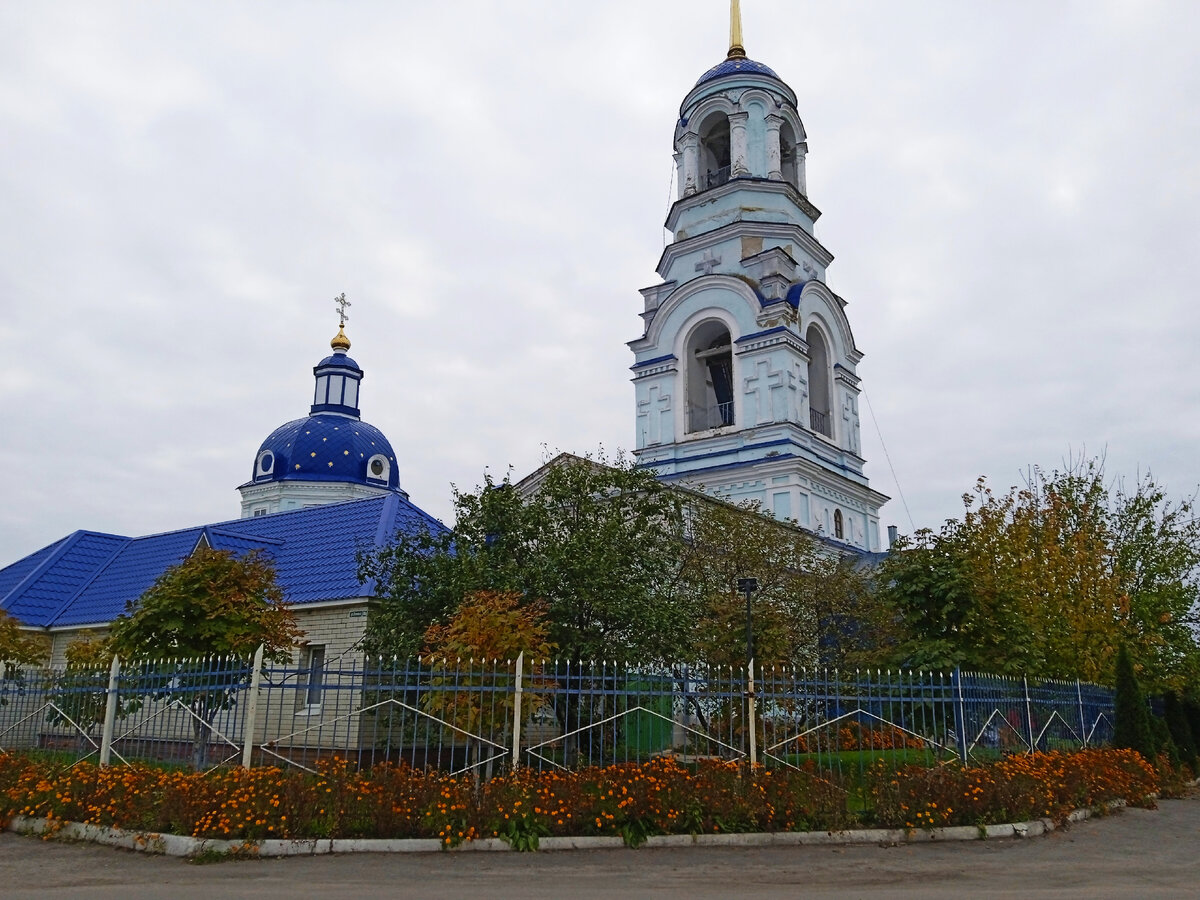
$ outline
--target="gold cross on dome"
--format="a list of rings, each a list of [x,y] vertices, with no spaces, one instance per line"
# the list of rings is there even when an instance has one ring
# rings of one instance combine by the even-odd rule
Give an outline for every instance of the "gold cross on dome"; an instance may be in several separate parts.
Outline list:
[[[333,301],[338,308],[338,312],[341,326],[344,326],[348,318],[345,308],[353,304],[346,299],[344,291],[339,296],[335,297]]]

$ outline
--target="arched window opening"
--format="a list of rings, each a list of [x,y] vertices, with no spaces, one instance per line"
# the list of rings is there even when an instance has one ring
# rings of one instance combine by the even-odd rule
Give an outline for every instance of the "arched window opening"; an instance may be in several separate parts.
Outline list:
[[[700,131],[700,179],[703,188],[707,189],[727,182],[730,178],[731,156],[731,144],[729,120],[723,113],[716,113],[705,121]]]
[[[835,538],[839,539],[844,539],[844,523],[842,511],[838,509],[834,511],[833,521]]]
[[[729,330],[720,322],[712,321],[703,324],[694,331],[688,343],[686,379],[688,433],[733,425],[735,421],[732,361],[732,344]]]
[[[806,336],[809,352],[808,374],[810,414],[810,426],[813,431],[832,438],[832,418],[830,414],[830,373],[828,349],[820,330],[815,326],[809,326]]]
[[[790,124],[784,123],[780,130],[780,161],[783,180],[794,186],[798,186],[797,174],[798,150],[794,132]]]

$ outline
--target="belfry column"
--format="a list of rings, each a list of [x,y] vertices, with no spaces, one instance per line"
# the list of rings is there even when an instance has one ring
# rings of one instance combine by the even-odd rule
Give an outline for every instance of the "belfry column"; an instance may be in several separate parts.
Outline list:
[[[683,138],[681,183],[682,195],[687,196],[695,194],[697,189],[699,162],[699,135],[695,133],[688,133]]]
[[[771,179],[782,180],[780,133],[783,120],[780,116],[772,114],[765,117],[766,137],[767,177]]]
[[[731,177],[749,175],[750,171],[747,164],[748,143],[747,136],[747,124],[750,113],[744,112],[729,114],[731,142]]]

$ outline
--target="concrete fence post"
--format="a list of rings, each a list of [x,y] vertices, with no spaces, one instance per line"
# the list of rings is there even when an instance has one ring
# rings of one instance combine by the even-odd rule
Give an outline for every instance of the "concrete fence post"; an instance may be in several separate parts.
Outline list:
[[[522,714],[523,668],[524,653],[522,650],[517,657],[515,668],[515,683],[513,717],[512,750],[512,769],[517,769],[520,765],[520,749]]]
[[[110,667],[109,679],[106,694],[106,703],[99,757],[99,765],[104,768],[110,764],[113,738],[118,707],[118,685],[120,669],[120,656],[114,655]]]
[[[255,741],[256,723],[265,649],[264,645],[260,644],[256,650],[253,660],[252,667],[251,682],[249,687],[243,725],[243,743],[241,763],[243,768],[250,768],[252,764],[252,754]]]

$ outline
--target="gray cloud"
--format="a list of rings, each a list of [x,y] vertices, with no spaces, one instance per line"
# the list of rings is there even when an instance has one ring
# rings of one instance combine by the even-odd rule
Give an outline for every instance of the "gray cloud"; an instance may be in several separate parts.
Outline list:
[[[255,449],[275,424],[306,413],[311,371],[336,327],[329,298],[343,290],[350,296],[352,353],[365,368],[363,415],[391,437],[412,499],[441,517],[450,515],[448,483],[473,486],[485,468],[529,470],[549,447],[629,446],[634,413],[625,341],[638,334],[639,288],[653,282],[669,191],[672,126],[684,93],[724,53],[725,5],[615,2],[604,4],[10,4],[0,10],[0,340],[6,351],[0,370],[0,564],[80,527],[139,534],[232,516]],[[1197,285],[1200,281],[1200,79],[1192,45],[1200,17],[1192,3],[812,4],[745,2],[747,49],[796,88],[810,141],[809,193],[824,213],[817,234],[837,256],[828,280],[845,298],[865,361],[859,369],[917,525],[937,525],[980,473],[1006,486],[1030,463],[1054,464],[1073,451],[1107,452],[1113,474],[1151,467],[1176,495],[1195,488],[1200,441]],[[863,434],[872,483],[895,497],[896,487],[868,417]],[[909,527],[897,497],[884,519]]]

